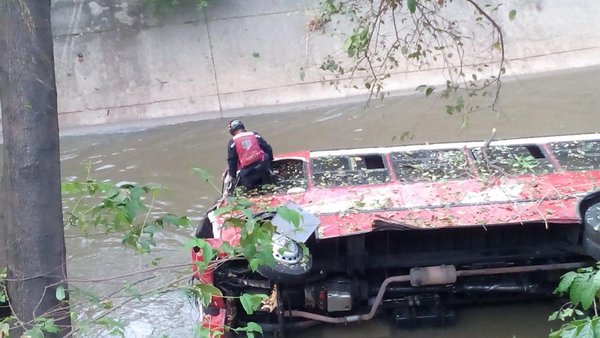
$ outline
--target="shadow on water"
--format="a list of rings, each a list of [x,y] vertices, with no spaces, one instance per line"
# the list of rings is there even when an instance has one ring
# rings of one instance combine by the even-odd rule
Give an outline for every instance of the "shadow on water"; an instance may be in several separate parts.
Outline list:
[[[500,111],[481,110],[468,116],[468,128],[461,128],[463,115],[446,115],[443,101],[416,95],[371,102],[371,107],[364,110],[362,104],[347,104],[301,112],[245,117],[244,122],[249,129],[259,131],[273,146],[276,153],[304,150],[394,145],[414,143],[477,140],[489,138],[492,128],[497,128],[497,138],[598,132],[597,110],[600,105],[599,85],[595,82],[600,76],[600,67],[563,73],[557,73],[505,83],[499,105]],[[85,179],[84,163],[92,162],[92,178],[145,183],[159,183],[169,188],[156,204],[156,210],[188,215],[196,222],[219,194],[191,174],[191,167],[202,167],[218,178],[225,166],[226,146],[229,136],[226,130],[227,119],[189,123],[128,133],[66,137],[61,138],[61,161],[64,180]],[[383,321],[343,327],[323,326],[298,335],[302,337],[472,337],[500,338],[546,336],[550,328],[546,317],[555,308],[543,302],[466,309],[459,313],[459,323],[446,329],[395,330]],[[68,230],[68,267],[71,277],[90,279],[121,274],[148,267],[153,257],[134,256],[122,248],[119,238],[105,236],[84,238]],[[190,337],[197,314],[187,299],[179,293],[171,293],[149,302],[128,304],[114,315],[126,321],[127,337],[156,337],[163,333],[171,337]],[[181,247],[190,237],[191,231],[171,231],[159,236],[158,255],[164,256],[161,265],[178,264],[189,261],[189,254]],[[176,275],[178,271],[163,271],[152,281],[164,283]],[[116,286],[112,283],[93,285],[101,292],[108,292]],[[101,336],[98,332],[90,331],[85,336]],[[158,331],[152,329],[157,325],[162,328]]]
[[[384,318],[372,322],[343,326],[325,326],[317,327],[301,332],[290,333],[292,338],[327,338],[331,337],[360,338],[366,337],[373,338],[388,338],[392,337],[405,338],[524,338],[547,337],[551,329],[558,326],[547,323],[548,315],[561,305],[554,301],[520,303],[518,304],[488,305],[473,306],[461,309],[457,314],[457,322],[453,325],[442,327],[425,327],[411,330],[397,328]]]

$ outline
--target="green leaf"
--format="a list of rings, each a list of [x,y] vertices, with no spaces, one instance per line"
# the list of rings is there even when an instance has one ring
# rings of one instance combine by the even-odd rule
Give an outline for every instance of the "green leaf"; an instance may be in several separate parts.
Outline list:
[[[268,296],[264,294],[247,294],[245,293],[240,296],[240,301],[245,311],[248,315],[252,315],[260,306],[261,305],[261,301],[268,298]]]
[[[263,330],[261,326],[254,322],[248,322],[246,328],[247,328],[249,332],[256,332],[258,333],[263,334]]]
[[[56,333],[60,332],[60,330],[57,325],[55,325],[53,320],[44,318],[41,322],[41,330],[44,332],[52,333]]]
[[[143,232],[146,233],[153,235],[157,233],[162,232],[163,228],[156,224],[156,223],[152,223],[144,227]]]
[[[252,234],[255,228],[256,223],[257,225],[257,220],[255,219],[251,219],[246,222],[246,230],[247,234]]]
[[[222,291],[213,285],[209,284],[198,284],[197,287],[202,293],[209,295],[222,296]]]
[[[592,285],[593,287],[596,291],[600,290],[600,270],[598,271],[596,271],[591,279]]]
[[[426,97],[430,96],[433,93],[434,89],[433,87],[428,87],[425,92]]]
[[[560,282],[558,286],[555,290],[554,292],[557,293],[563,293],[567,291],[575,278],[577,276],[577,272],[571,271],[562,276],[560,280]]]
[[[146,238],[138,238],[137,244],[136,247],[140,253],[148,253],[152,251],[151,247],[155,245],[154,241],[150,239]]]
[[[595,337],[594,332],[591,321],[589,321],[585,323],[579,329],[579,331],[577,335],[577,337],[582,338],[593,338]]]
[[[196,266],[199,272],[201,272],[205,270],[209,263],[214,257],[214,252],[210,244],[202,239],[197,238],[188,242],[185,246],[188,250],[195,247],[198,247],[202,253],[202,261],[196,262]]]
[[[199,246],[202,252],[202,256],[205,262],[207,262],[211,261],[214,257],[215,254],[214,253],[211,246],[208,242],[203,242],[205,243],[201,246]]]
[[[261,260],[257,258],[252,258],[251,260],[250,258],[249,265],[250,267],[253,272],[257,271],[258,267],[264,264],[261,264]]]
[[[588,277],[584,276],[586,275],[579,274],[574,280],[570,287],[569,292],[569,297],[571,301],[575,305],[581,303],[586,289],[587,289],[587,283]]]
[[[219,251],[231,256],[235,255],[237,251],[236,248],[227,242],[223,242],[221,245],[220,244]]]
[[[277,214],[283,218],[283,219],[292,224],[296,227],[296,228],[300,226],[301,220],[301,215],[297,211],[284,207],[278,207],[277,210]]]
[[[342,47],[342,49],[348,53],[350,57],[353,57],[355,55],[351,55],[350,50],[353,43],[352,37],[354,36],[350,35],[345,41]]]
[[[573,316],[574,311],[572,307],[568,307],[559,311],[558,315],[559,319],[563,321]]]
[[[259,333],[263,335],[262,327],[261,327],[257,324],[253,322],[249,322],[245,327],[241,327],[233,328],[232,330],[237,333],[244,332],[246,333],[247,338],[253,338],[255,337],[255,333]]]
[[[190,250],[195,247],[199,247],[203,246],[205,242],[203,239],[199,238],[195,238],[190,240],[184,244],[184,249],[186,250]]]
[[[581,304],[583,309],[586,310],[590,308],[594,301],[597,293],[600,288],[600,270],[592,276],[586,284],[587,284],[581,295]]]
[[[411,14],[414,14],[416,11],[417,0],[407,0],[407,7]]]
[[[10,327],[8,323],[0,323],[0,337],[9,337],[9,333]]]
[[[61,188],[63,194],[67,194],[71,193],[80,192],[81,190],[81,183],[77,182],[70,182],[66,183],[62,183]]]
[[[600,338],[600,317],[596,317],[591,320],[594,335],[596,338]]]
[[[185,227],[185,226],[189,225],[189,221],[186,216],[181,217],[171,214],[167,214],[162,217],[162,219],[167,223],[177,226],[181,226]]]
[[[253,219],[254,218],[254,214],[252,210],[245,208],[241,210],[244,216],[245,216],[245,220]]]
[[[214,212],[216,217],[217,216],[218,216],[229,213],[233,211],[235,207],[234,205],[225,205],[227,206],[217,208]]]
[[[214,257],[214,253],[210,244],[204,240],[200,238],[196,238],[187,242],[183,247],[187,250],[193,249],[191,248],[198,247],[202,251],[202,255],[204,262],[206,262],[210,261]]]
[[[213,178],[207,170],[201,168],[193,167],[192,170],[192,172],[199,176],[202,180],[206,182],[210,182]]]
[[[105,327],[109,330],[112,335],[118,335],[122,337],[124,337],[124,332],[125,328],[123,323],[116,321],[109,317],[104,317],[100,319],[96,322],[96,323]]]
[[[549,337],[552,338],[592,338],[597,337],[598,329],[598,317],[592,318],[594,319],[587,318],[580,320],[576,320],[569,322],[565,324],[557,331],[551,333]]]
[[[512,21],[515,19],[517,13],[518,12],[514,9],[510,11],[509,14],[509,20]]]
[[[209,284],[199,284],[195,287],[198,289],[202,302],[204,306],[208,306],[209,305],[213,295],[216,296],[222,296],[222,294],[221,290],[214,286]]]
[[[137,236],[129,232],[130,233],[126,233],[122,240],[122,244],[133,248],[137,248]]]
[[[63,286],[61,285],[59,285],[56,289],[55,295],[56,293],[56,299],[60,301],[64,300],[66,297],[65,290]]]
[[[27,331],[23,334],[24,337],[33,338],[44,338],[44,334],[42,330],[38,327],[35,327]]]

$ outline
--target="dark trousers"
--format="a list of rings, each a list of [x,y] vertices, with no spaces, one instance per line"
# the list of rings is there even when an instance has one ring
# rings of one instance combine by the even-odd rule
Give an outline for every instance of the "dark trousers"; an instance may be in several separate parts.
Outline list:
[[[262,185],[271,183],[271,168],[269,159],[256,163],[244,168],[242,168],[238,174],[238,182],[237,186],[243,186],[247,189],[253,189]]]

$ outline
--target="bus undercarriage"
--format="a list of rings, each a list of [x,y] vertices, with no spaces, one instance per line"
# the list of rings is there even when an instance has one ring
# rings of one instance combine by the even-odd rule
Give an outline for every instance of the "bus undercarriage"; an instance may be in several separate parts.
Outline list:
[[[321,323],[341,324],[372,319],[376,316],[387,316],[400,326],[410,328],[422,325],[444,325],[454,322],[456,306],[472,303],[497,302],[550,297],[564,271],[592,264],[580,244],[582,240],[582,226],[578,224],[539,224],[468,227],[428,230],[393,229],[393,225],[382,224],[371,233],[320,240],[311,237],[307,243],[310,253],[309,259],[302,259],[300,251],[290,242],[281,245],[276,256],[276,267],[264,267],[253,273],[245,261],[229,261],[214,271],[214,284],[229,296],[238,296],[245,292],[271,295],[260,310],[249,316],[234,298],[226,300],[227,326],[237,326],[252,321],[260,324],[265,331],[272,331],[282,335],[286,330],[306,327]]]

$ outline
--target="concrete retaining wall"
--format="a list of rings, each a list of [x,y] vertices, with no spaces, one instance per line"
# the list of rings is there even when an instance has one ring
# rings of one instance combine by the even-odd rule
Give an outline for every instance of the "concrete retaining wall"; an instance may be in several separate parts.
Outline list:
[[[342,55],[343,35],[330,35],[331,27],[326,27],[325,32],[307,32],[308,21],[316,15],[319,0],[210,0],[206,11],[198,11],[192,5],[185,6],[158,18],[139,0],[53,0],[52,8],[60,118],[62,128],[176,116],[193,119],[212,118],[262,112],[267,105],[273,111],[307,107],[317,100],[348,98],[364,92],[343,88],[337,89],[322,81],[323,72],[318,69],[326,55]],[[596,0],[506,0],[496,15],[505,32],[509,76],[600,64],[600,2]],[[422,83],[443,83],[444,79],[437,70],[420,70],[404,64],[387,83],[387,90],[411,90]],[[473,10],[466,4],[455,0],[449,10],[467,19]],[[517,9],[517,20],[508,21],[508,12]]]

